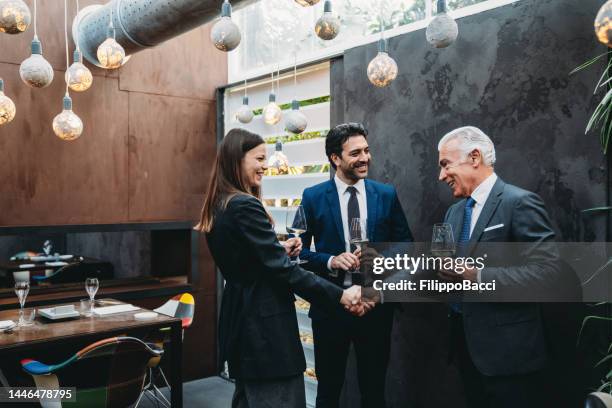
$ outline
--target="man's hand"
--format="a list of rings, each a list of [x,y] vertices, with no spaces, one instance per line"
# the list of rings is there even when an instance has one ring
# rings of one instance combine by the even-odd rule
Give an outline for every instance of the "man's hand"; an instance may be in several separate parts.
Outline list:
[[[297,237],[294,237],[280,243],[284,246],[286,252],[289,257],[294,257],[300,254],[300,253],[302,249],[302,243],[301,238]]]
[[[330,265],[332,269],[341,269],[345,271],[358,269],[360,265],[358,256],[349,252],[345,252],[340,254],[333,257]]]
[[[438,276],[442,279],[448,281],[454,281],[456,282],[465,280],[469,280],[473,282],[477,282],[478,269],[474,268],[468,268],[464,266],[459,271],[458,268],[444,268],[438,271]],[[446,264],[443,259],[442,265]]]
[[[361,300],[361,287],[357,285],[354,285],[349,288],[344,290],[340,302],[344,306],[347,311],[352,307],[360,304]]]

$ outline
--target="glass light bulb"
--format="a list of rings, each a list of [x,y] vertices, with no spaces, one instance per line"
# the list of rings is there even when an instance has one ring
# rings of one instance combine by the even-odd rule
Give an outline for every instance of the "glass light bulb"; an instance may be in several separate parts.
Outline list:
[[[14,119],[16,112],[16,108],[14,102],[1,91],[0,92],[0,125],[6,124]]]
[[[281,119],[282,115],[282,110],[275,102],[271,102],[265,106],[263,110],[263,119],[266,124],[270,125],[274,125],[278,123]]]
[[[376,57],[372,60],[370,62],[367,69],[367,75],[371,83],[378,87],[385,87],[391,83],[397,76],[398,72],[398,68],[396,62],[385,52],[380,51]]]
[[[331,40],[335,38],[338,34],[340,30],[340,21],[333,13],[329,12],[325,12],[318,20],[315,26],[315,32],[318,37],[324,40]]]
[[[30,87],[39,88],[44,88],[51,84],[54,77],[54,72],[49,62],[40,54],[33,54],[21,63],[19,71],[21,79]]]
[[[304,7],[312,6],[318,3],[319,3],[320,0],[295,0],[296,3]]]
[[[87,90],[92,85],[93,79],[92,73],[90,71],[85,65],[80,62],[73,62],[65,74],[65,78],[66,82],[70,88],[75,91],[80,92]]]
[[[229,52],[236,48],[240,44],[241,38],[240,28],[235,24],[229,16],[224,16],[211,28],[211,40],[216,48],[222,51]]]
[[[0,0],[0,32],[11,34],[18,34],[27,30],[31,21],[31,14],[27,5],[21,0]]]
[[[307,119],[305,115],[299,110],[294,109],[290,111],[290,112],[286,114],[285,124],[286,130],[292,133],[297,134],[301,133],[306,129],[307,125]]]
[[[603,5],[598,12],[595,19],[594,25],[595,29],[595,33],[599,41],[609,47],[612,47],[612,0],[610,0]]]
[[[64,109],[61,113],[56,116],[53,121],[53,129],[56,135],[61,139],[67,141],[71,141],[80,137],[83,131],[83,124],[80,118],[70,109]]]
[[[235,115],[237,120],[242,123],[246,124],[251,122],[253,118],[253,112],[248,105],[243,104],[237,111]]]
[[[458,26],[455,20],[451,16],[444,12],[437,15],[428,25],[426,31],[426,38],[429,43],[437,48],[444,48],[449,46],[457,39],[458,33]]]
[[[108,37],[103,43],[101,43],[97,50],[97,57],[99,61],[103,68],[110,69],[115,69],[121,67],[124,61],[125,57],[125,51],[123,47],[112,37]]]
[[[288,166],[289,164],[287,156],[281,151],[277,150],[270,157],[268,161],[268,166],[273,168],[278,169],[280,174],[286,174],[288,171]]]

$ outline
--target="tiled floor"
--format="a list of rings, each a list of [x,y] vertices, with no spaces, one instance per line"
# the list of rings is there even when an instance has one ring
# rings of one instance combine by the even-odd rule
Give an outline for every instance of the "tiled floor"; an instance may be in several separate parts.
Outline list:
[[[186,408],[227,408],[231,407],[231,402],[235,384],[220,377],[210,377],[186,383],[183,385],[183,406]],[[144,396],[138,408],[156,408],[157,404],[149,400]],[[167,389],[162,389],[167,398],[169,397]]]

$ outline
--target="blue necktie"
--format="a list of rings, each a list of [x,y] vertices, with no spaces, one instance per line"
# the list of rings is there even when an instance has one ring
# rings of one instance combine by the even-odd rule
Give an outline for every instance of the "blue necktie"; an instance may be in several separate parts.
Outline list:
[[[457,247],[456,255],[460,257],[467,255],[468,244],[470,236],[471,223],[472,215],[473,208],[476,202],[472,197],[468,197],[465,204],[463,220],[462,227],[458,242]],[[451,302],[450,307],[457,313],[462,313],[462,307],[460,302]]]

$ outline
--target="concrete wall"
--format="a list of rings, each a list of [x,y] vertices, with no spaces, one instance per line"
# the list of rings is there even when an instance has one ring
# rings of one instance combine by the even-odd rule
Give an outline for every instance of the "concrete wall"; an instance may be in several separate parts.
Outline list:
[[[545,201],[561,241],[606,240],[606,215],[581,216],[581,210],[608,203],[609,173],[606,158],[601,151],[598,134],[584,135],[584,129],[597,100],[591,93],[604,68],[603,62],[579,74],[568,76],[571,70],[588,59],[607,51],[595,39],[592,22],[603,0],[523,0],[516,3],[458,20],[459,38],[450,48],[437,50],[429,46],[422,30],[389,39],[390,54],[399,65],[399,76],[387,89],[378,89],[370,84],[366,75],[367,64],[376,54],[376,44],[346,50],[343,58],[334,62],[331,70],[332,124],[347,121],[362,121],[370,132],[369,143],[373,154],[372,178],[395,185],[417,241],[430,241],[433,222],[440,222],[453,199],[447,186],[438,182],[437,141],[447,132],[462,125],[476,125],[490,135],[496,145],[498,161],[496,171],[504,180],[540,194]],[[389,375],[388,394],[392,407],[436,406],[460,407],[457,372],[446,366],[443,356],[448,347],[444,308],[412,306],[404,306],[396,315]],[[350,391],[346,397],[347,406],[356,406],[356,399]],[[356,384],[353,377],[347,389],[355,391]]]

